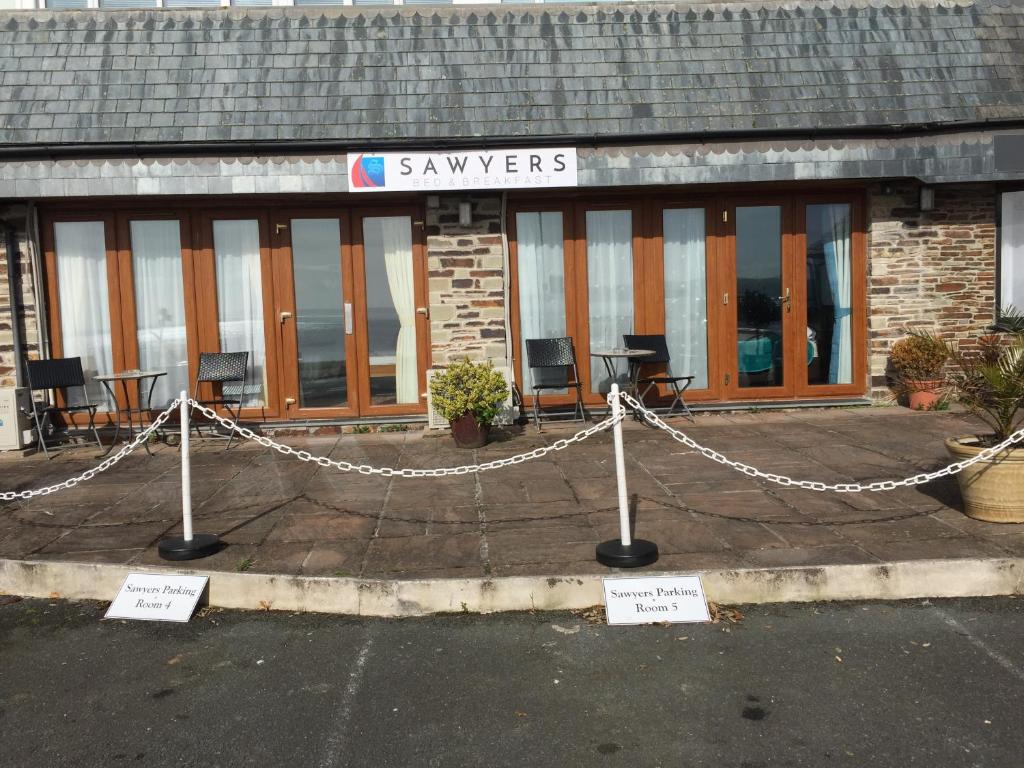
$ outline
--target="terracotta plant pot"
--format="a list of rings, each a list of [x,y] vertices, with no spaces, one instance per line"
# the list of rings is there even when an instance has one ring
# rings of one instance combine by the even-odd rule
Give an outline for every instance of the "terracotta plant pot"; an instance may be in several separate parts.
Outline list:
[[[983,521],[1002,523],[1024,523],[1024,448],[1013,448],[1005,450],[991,459],[974,464],[957,474],[966,515]],[[975,456],[984,448],[977,437],[948,438],[945,443],[948,452],[958,461]]]
[[[913,410],[934,410],[939,403],[942,380],[923,380],[921,381],[910,381],[906,382],[908,394],[908,405]]]
[[[490,425],[479,425],[472,413],[467,413],[454,420],[450,421],[450,425],[455,442],[460,448],[480,448],[487,443]]]

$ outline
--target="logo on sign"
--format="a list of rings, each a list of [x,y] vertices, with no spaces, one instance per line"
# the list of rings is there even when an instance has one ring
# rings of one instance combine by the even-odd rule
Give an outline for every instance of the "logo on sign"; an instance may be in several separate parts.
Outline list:
[[[385,186],[385,166],[384,157],[359,155],[352,166],[351,179],[354,188],[376,188]]]

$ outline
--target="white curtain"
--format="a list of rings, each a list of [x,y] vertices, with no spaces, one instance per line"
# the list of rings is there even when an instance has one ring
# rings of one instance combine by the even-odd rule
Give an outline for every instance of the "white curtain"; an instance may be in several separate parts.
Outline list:
[[[562,212],[517,212],[516,222],[521,362],[524,393],[531,393],[534,380],[527,361],[526,339],[557,338],[566,336],[566,322],[564,276],[563,232]]]
[[[244,405],[248,407],[262,406],[266,401],[266,360],[260,249],[258,221],[254,220],[215,220],[213,224],[220,344],[222,352],[249,351],[249,366]]]
[[[826,235],[823,247],[825,264],[834,310],[834,321],[828,379],[829,384],[841,384],[852,383],[852,309],[851,302],[852,270],[850,224],[850,206],[844,204],[808,206],[808,214],[820,216],[820,230]]]
[[[1024,191],[1002,194],[1000,260],[1000,310],[1012,306],[1024,312]]]
[[[93,379],[96,375],[113,373],[111,336],[104,227],[103,222],[59,222],[54,225],[62,348],[63,358],[81,357],[89,400],[105,411],[112,410],[105,388]],[[84,402],[81,390],[75,387],[67,392],[69,404],[76,405]]]
[[[189,380],[179,221],[175,220],[139,220],[130,222],[132,263],[135,297],[139,367],[144,370],[165,370],[168,374],[156,380],[152,396],[153,408],[161,408],[183,390],[189,390]],[[150,381],[143,381],[140,390],[141,403],[145,404]]]
[[[707,354],[707,324],[705,238],[705,209],[666,209],[663,214],[665,312],[665,334],[671,360],[670,369],[676,376],[694,376],[693,389],[700,389],[708,387]]]
[[[589,300],[590,350],[601,351],[624,347],[623,334],[633,334],[633,272],[631,242],[632,236],[631,211],[588,211],[586,215],[588,286]],[[611,383],[601,361],[595,358],[591,362],[591,392],[607,391]],[[618,362],[615,369],[620,386],[625,384],[627,365]]]
[[[414,283],[414,267],[411,236],[411,220],[407,217],[376,217],[364,219],[364,237],[366,241],[366,258],[378,258],[383,254],[389,291],[399,323],[395,354],[396,403],[417,403],[419,399],[417,353],[416,318]]]

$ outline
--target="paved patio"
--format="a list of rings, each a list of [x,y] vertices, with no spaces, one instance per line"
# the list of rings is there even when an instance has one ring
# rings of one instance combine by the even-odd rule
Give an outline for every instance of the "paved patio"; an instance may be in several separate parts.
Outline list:
[[[605,433],[539,460],[487,473],[434,479],[408,479],[338,473],[246,443],[225,452],[221,442],[203,442],[193,449],[193,493],[196,531],[219,533],[228,546],[197,565],[208,569],[297,574],[400,578],[598,573],[606,570],[594,561],[595,544],[618,535],[611,434]],[[949,478],[919,488],[860,495],[821,493],[769,486],[702,458],[662,433],[628,421],[625,430],[629,492],[636,495],[636,535],[658,542],[662,558],[649,570],[872,563],[931,558],[1024,556],[1024,527],[974,522],[961,514],[955,480]],[[942,437],[975,431],[978,425],[959,413],[914,413],[903,408],[857,408],[698,415],[696,424],[673,420],[700,442],[768,471],[827,482],[896,479],[947,464]],[[0,557],[152,565],[160,563],[154,546],[162,536],[180,531],[179,453],[161,444],[150,457],[140,450],[110,471],[72,490],[0,506]],[[476,452],[457,450],[446,433],[423,432],[281,439],[317,454],[378,466],[415,467],[449,466],[517,454],[575,432],[576,425],[549,425],[539,435],[532,426],[505,430],[487,447]],[[58,482],[96,463],[95,448],[82,447],[47,462],[43,457],[0,456],[0,490],[22,489]]]

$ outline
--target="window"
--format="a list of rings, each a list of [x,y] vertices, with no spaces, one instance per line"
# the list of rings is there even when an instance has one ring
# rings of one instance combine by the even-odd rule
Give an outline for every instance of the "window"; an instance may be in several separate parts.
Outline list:
[[[253,219],[217,220],[213,222],[213,235],[216,272],[219,342],[221,352],[249,352],[249,379],[245,382],[244,407],[256,407],[266,404],[266,353],[264,324],[259,222]]]
[[[188,358],[181,256],[180,225],[179,220],[134,220],[129,223],[136,316],[136,335],[138,347],[138,367],[143,370],[165,370],[168,374],[157,379],[153,385],[152,402],[154,408],[161,408],[189,386]],[[147,393],[141,395],[145,403]]]
[[[632,212],[628,210],[591,210],[586,212],[586,241],[589,317],[589,339],[591,351],[603,351],[621,348],[624,344],[622,335],[634,333],[633,255],[632,250]],[[591,372],[591,393],[607,392],[612,384],[607,374],[600,374],[595,366]],[[616,379],[621,386],[626,384],[626,363],[615,363]]]
[[[808,384],[852,384],[852,283],[851,208],[848,204],[807,205],[806,214],[806,236],[807,244],[806,267],[808,359]]]
[[[664,209],[663,214],[663,241],[665,309],[665,337],[670,356],[672,374],[679,376],[693,376],[692,389],[703,389],[708,387],[707,322],[705,236],[705,211],[701,208],[688,209]]]
[[[149,8],[154,8],[158,7],[157,0],[100,0],[100,7],[106,9],[126,9]]]
[[[565,282],[564,263],[563,216],[561,211],[519,212],[516,217],[518,298],[519,302],[519,348],[524,392],[531,393],[534,380],[526,358],[526,339],[557,338],[566,336]]]
[[[57,222],[54,226],[54,246],[56,261],[61,342],[61,358],[81,357],[89,400],[104,410],[112,409],[102,385],[94,380],[96,375],[113,373],[111,325],[110,321],[105,227],[102,221]],[[70,405],[82,404],[81,389],[75,388],[68,391]]]
[[[1001,309],[1011,306],[1024,312],[1024,190],[1002,194],[1001,199],[1000,282],[999,304]]]

